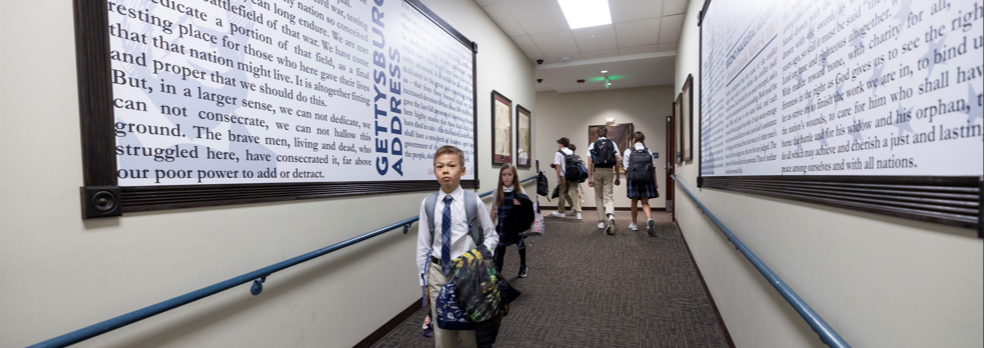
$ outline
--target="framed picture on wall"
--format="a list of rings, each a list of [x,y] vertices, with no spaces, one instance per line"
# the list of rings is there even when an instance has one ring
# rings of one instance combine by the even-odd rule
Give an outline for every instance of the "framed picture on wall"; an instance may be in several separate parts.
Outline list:
[[[683,122],[681,106],[682,102],[682,94],[679,93],[674,104],[673,113],[675,128],[674,130],[675,134],[676,144],[674,153],[676,164],[683,164],[682,136],[683,128],[682,126]]]
[[[681,112],[683,120],[682,124],[682,145],[683,161],[688,162],[693,161],[693,79],[692,75],[689,75],[685,83],[682,91]]]
[[[606,138],[614,142],[619,150],[619,156],[622,156],[623,151],[632,145],[632,135],[634,132],[634,127],[632,123],[628,123],[624,124],[604,125],[593,125],[589,126],[589,144],[594,143],[598,138],[596,131],[598,127],[606,127],[608,132]],[[620,173],[624,173],[625,169],[620,164]],[[590,161],[590,158],[586,158],[585,161]]]
[[[518,104],[516,108],[517,144],[516,155],[516,166],[522,168],[529,168],[531,165],[532,144],[531,137],[531,115],[530,111]]]
[[[493,135],[492,136],[493,149],[492,158],[493,165],[499,165],[508,163],[512,163],[512,116],[511,118],[512,101],[493,89],[491,95]]]

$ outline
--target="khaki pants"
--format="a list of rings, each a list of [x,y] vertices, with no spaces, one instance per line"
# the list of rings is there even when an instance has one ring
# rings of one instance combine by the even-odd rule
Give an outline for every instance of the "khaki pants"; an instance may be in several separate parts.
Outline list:
[[[580,199],[578,196],[578,182],[576,181],[568,182],[563,176],[559,185],[559,194],[558,211],[563,214],[565,213],[565,200],[568,200],[573,209],[573,212],[577,214],[581,212],[581,204]]]
[[[448,330],[440,329],[435,318],[437,314],[435,305],[438,294],[442,287],[449,281],[450,277],[445,277],[441,269],[441,265],[428,260],[428,288],[431,314],[434,331],[435,348],[455,348],[459,347],[459,339],[465,347],[470,348],[478,347],[474,330]]]
[[[613,196],[614,178],[613,168],[595,168],[593,175],[592,175],[594,183],[596,205],[596,209],[599,221],[606,221],[606,214],[614,214],[614,200]]]

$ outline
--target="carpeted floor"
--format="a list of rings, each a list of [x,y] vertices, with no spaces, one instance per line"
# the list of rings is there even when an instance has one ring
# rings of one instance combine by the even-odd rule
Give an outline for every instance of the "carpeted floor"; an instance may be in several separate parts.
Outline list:
[[[628,229],[630,217],[629,212],[617,212],[617,235],[608,236],[595,226],[595,211],[587,211],[583,221],[545,217],[545,236],[527,246],[529,274],[528,278],[516,278],[519,260],[515,247],[508,248],[503,273],[514,287],[523,293],[511,306],[511,312],[504,320],[495,346],[501,347],[728,347],[725,338],[685,247],[681,236],[668,213],[653,213],[659,237],[648,238],[643,225],[637,233]],[[421,335],[421,325],[427,310],[422,309],[378,342],[374,347],[434,347],[434,341]]]

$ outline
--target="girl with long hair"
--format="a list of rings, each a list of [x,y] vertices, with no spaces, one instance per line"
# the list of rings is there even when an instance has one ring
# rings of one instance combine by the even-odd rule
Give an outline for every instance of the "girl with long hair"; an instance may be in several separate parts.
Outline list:
[[[519,194],[524,193],[518,182],[518,174],[516,168],[510,164],[504,164],[500,170],[497,188],[494,194],[493,203],[490,213],[490,217],[496,224],[496,230],[500,237],[500,241],[494,253],[494,259],[497,269],[501,271],[504,263],[504,254],[507,246],[517,244],[520,261],[520,268],[518,277],[523,278],[527,276],[526,252],[526,246],[524,242],[525,237],[519,237],[519,239],[514,239],[507,236],[504,230],[504,220],[514,205],[518,205],[521,203],[515,197]]]

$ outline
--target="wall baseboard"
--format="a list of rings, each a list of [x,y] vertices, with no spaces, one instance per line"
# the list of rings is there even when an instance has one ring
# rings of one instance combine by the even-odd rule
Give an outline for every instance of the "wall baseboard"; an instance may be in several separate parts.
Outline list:
[[[662,212],[666,211],[666,207],[651,207],[651,212]],[[614,211],[624,211],[628,212],[632,210],[630,207],[616,207]],[[557,210],[558,206],[543,206],[543,205],[539,208],[546,210]],[[583,207],[581,211],[597,211],[596,207]],[[639,211],[642,212],[642,208],[639,208]]]
[[[730,348],[734,348],[736,347],[725,324],[721,314],[708,287],[697,263],[692,254],[682,230],[675,219],[674,223],[681,235],[686,250],[699,278],[712,307],[715,315],[718,321],[727,344]]]
[[[421,308],[422,299],[418,299],[409,306],[357,344],[352,347],[355,348],[366,348],[371,347],[402,323],[409,318]]]

